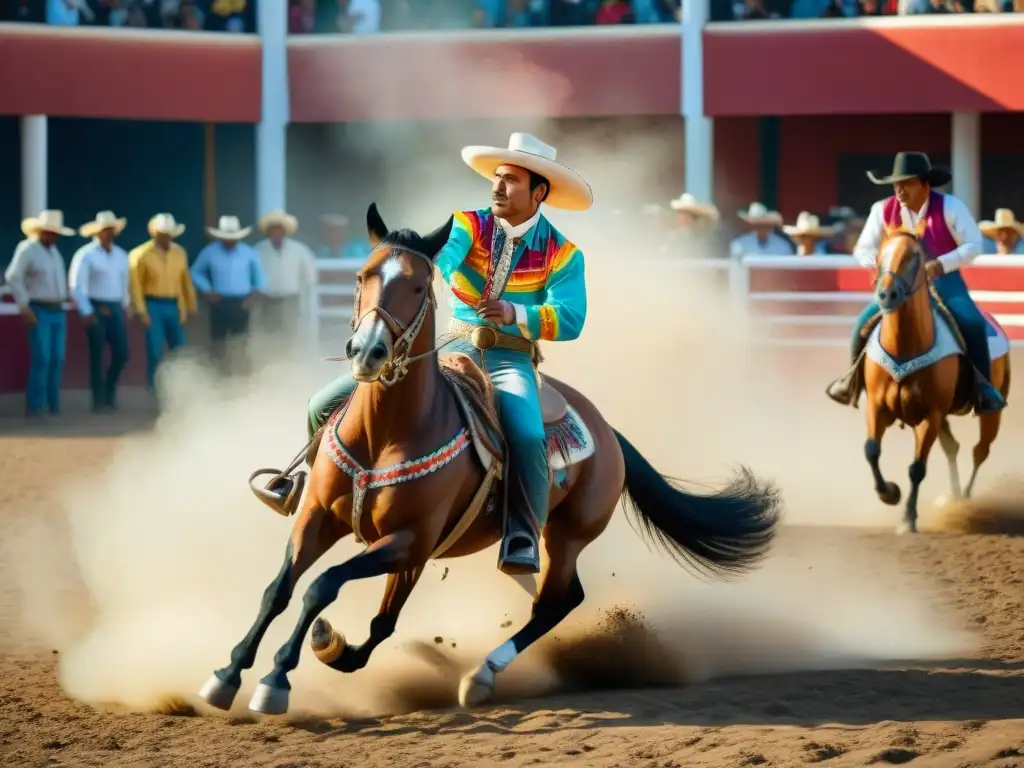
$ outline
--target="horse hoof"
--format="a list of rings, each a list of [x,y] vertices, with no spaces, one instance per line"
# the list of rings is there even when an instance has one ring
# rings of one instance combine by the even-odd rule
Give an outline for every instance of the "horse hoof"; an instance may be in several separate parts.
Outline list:
[[[459,695],[460,705],[464,708],[476,707],[488,702],[493,694],[495,682],[495,674],[488,664],[484,663],[473,672],[464,676],[460,682]]]
[[[199,692],[200,698],[215,708],[226,711],[230,710],[239,688],[224,682],[216,675],[212,675],[201,688]]]
[[[288,712],[290,691],[286,689],[280,689],[272,687],[264,683],[260,683],[255,690],[249,704],[249,709],[256,712],[267,715],[281,715]]]
[[[898,504],[901,499],[901,492],[899,486],[891,481],[886,482],[885,490],[878,494],[882,502],[890,506]]]
[[[317,618],[312,628],[310,638],[310,645],[317,659],[325,664],[330,664],[336,661],[345,649],[347,644],[344,635],[334,630],[329,622],[322,618]]]

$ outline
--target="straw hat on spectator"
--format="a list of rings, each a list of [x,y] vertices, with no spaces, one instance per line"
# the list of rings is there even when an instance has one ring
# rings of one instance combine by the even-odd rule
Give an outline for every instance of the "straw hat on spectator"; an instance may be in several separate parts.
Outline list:
[[[479,174],[489,180],[493,178],[496,168],[505,164],[518,166],[544,177],[549,183],[549,193],[544,202],[554,208],[578,211],[589,209],[593,203],[593,193],[588,183],[576,172],[556,161],[557,150],[529,134],[518,132],[511,134],[507,148],[474,145],[462,148],[461,155],[465,163]]]
[[[784,233],[790,237],[807,238],[817,240],[826,239],[833,236],[837,232],[837,227],[821,226],[819,217],[804,210],[798,215],[795,226],[787,225],[783,227]]]
[[[683,193],[681,196],[670,201],[670,206],[674,211],[687,214],[696,219],[701,219],[708,220],[709,223],[717,222],[720,215],[718,209],[711,203],[700,203],[691,193]]]
[[[148,223],[147,228],[151,236],[158,234],[169,235],[172,239],[180,236],[186,229],[185,225],[177,223],[173,215],[169,213],[159,213],[152,217]]]
[[[61,210],[42,210],[38,216],[24,219],[21,224],[22,231],[26,235],[31,237],[38,232],[42,231],[64,236],[71,236],[75,234],[74,230],[64,226],[64,218]]]
[[[222,240],[234,241],[244,239],[251,231],[251,227],[241,227],[239,218],[235,216],[220,216],[217,227],[207,227],[207,231],[212,237]]]
[[[82,225],[79,229],[79,233],[82,237],[87,238],[95,237],[100,232],[109,229],[113,229],[116,236],[121,233],[126,225],[127,220],[123,217],[119,218],[111,211],[107,210],[98,212],[94,220]]]
[[[287,236],[292,237],[298,232],[298,221],[296,217],[280,210],[276,210],[268,213],[258,220],[257,225],[261,232],[266,233],[267,229],[275,226],[279,226],[283,228]]]
[[[990,221],[987,220],[979,222],[978,226],[983,235],[994,238],[1000,230],[1004,230],[1008,229],[1014,231],[1019,237],[1024,235],[1024,223],[1017,220],[1013,211],[1007,208],[1000,208],[995,211],[994,220]]]
[[[761,202],[754,202],[744,211],[738,211],[739,218],[751,226],[767,226],[776,227],[783,225],[783,218],[779,212],[775,211],[769,211],[767,207]]]

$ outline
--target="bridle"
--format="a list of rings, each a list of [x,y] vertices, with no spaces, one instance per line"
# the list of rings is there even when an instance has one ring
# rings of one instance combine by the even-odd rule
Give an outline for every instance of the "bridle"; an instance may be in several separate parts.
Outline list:
[[[452,340],[448,340],[419,355],[409,356],[412,346],[421,330],[428,313],[436,308],[436,299],[433,288],[433,260],[421,252],[403,247],[393,247],[391,252],[394,257],[404,252],[412,254],[423,260],[429,267],[431,278],[423,299],[412,321],[407,325],[398,320],[389,310],[378,304],[361,313],[361,284],[357,284],[354,296],[354,304],[350,328],[354,332],[366,317],[375,313],[383,320],[391,335],[392,345],[392,358],[383,365],[378,380],[386,389],[405,378],[412,363],[432,355]],[[348,357],[332,357],[324,359],[334,361],[347,361]]]
[[[898,270],[884,269],[880,268],[876,284],[884,277],[888,276],[892,278],[893,282],[898,288],[902,298],[899,305],[890,309],[895,310],[912,295],[918,283],[922,266],[924,262],[923,254],[914,236],[908,233],[899,233],[893,237],[906,237],[912,239],[915,245],[913,258]]]

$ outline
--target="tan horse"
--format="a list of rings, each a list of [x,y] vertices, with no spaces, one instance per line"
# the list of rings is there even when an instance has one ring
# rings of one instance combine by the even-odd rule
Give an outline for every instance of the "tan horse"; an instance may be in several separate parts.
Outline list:
[[[884,241],[879,253],[875,298],[883,314],[876,342],[867,344],[864,374],[867,399],[865,455],[873,473],[876,491],[884,504],[897,505],[902,497],[898,485],[883,478],[879,466],[883,434],[896,422],[913,427],[915,435],[915,456],[909,470],[910,488],[899,532],[917,532],[918,489],[926,475],[927,461],[935,440],[939,440],[948,460],[952,496],[961,498],[957,458],[959,445],[951,431],[947,416],[971,413],[974,385],[973,370],[952,331],[952,320],[934,306],[925,269],[926,257],[917,239],[909,232],[897,232]],[[980,438],[973,452],[973,470],[962,496],[970,497],[980,465],[986,460],[1000,426],[1001,412],[979,415]],[[992,383],[1006,398],[1010,387],[1009,354],[1000,354],[992,359]]]
[[[297,580],[337,541],[354,533],[368,548],[342,564],[327,569],[308,587],[294,632],[275,657],[274,670],[260,681],[249,708],[272,715],[287,711],[290,686],[287,676],[298,664],[302,641],[313,626],[311,643],[319,661],[346,673],[365,667],[373,650],[394,633],[400,612],[431,557],[462,557],[492,546],[501,537],[501,495],[492,492],[504,461],[490,395],[477,398],[476,406],[467,408],[468,394],[486,392],[487,380],[466,356],[440,360],[434,342],[433,259],[448,239],[453,221],[425,237],[409,230],[388,231],[373,205],[366,214],[373,251],[359,273],[353,325],[356,333],[346,347],[358,385],[350,399],[335,412],[324,430],[281,569],[264,594],[258,617],[244,639],[232,651],[229,665],[215,672],[199,694],[215,707],[229,710],[270,622],[287,608]],[[560,451],[552,451],[551,513],[542,534],[543,556],[539,587],[529,622],[460,682],[460,702],[465,706],[485,702],[493,690],[496,674],[585,600],[576,564],[581,551],[605,530],[621,494],[641,533],[681,563],[720,578],[747,571],[766,555],[780,516],[778,493],[771,484],[762,484],[744,467],[726,488],[709,495],[692,495],[658,473],[624,437],[610,427],[585,397],[567,385],[544,378],[542,396],[549,439],[560,436]],[[384,597],[365,644],[351,646],[318,615],[335,600],[345,582],[387,574]]]

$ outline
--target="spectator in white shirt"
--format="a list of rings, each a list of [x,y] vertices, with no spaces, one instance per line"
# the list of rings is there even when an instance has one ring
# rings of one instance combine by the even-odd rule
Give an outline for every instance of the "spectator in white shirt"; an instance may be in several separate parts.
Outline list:
[[[986,247],[985,252],[1002,255],[1011,255],[1024,254],[1024,223],[1017,220],[1012,209],[1002,208],[995,211],[994,220],[979,222],[978,227],[984,237],[991,241],[993,247]]]
[[[129,355],[126,321],[126,311],[130,304],[128,254],[113,241],[124,228],[127,219],[116,217],[112,211],[100,211],[94,220],[80,227],[79,233],[92,241],[79,249],[72,258],[69,275],[70,292],[77,308],[85,322],[89,354],[90,381],[92,393],[92,410],[97,413],[115,410],[117,385]],[[104,373],[104,354],[108,346],[110,351],[109,365]]]
[[[256,248],[265,279],[264,298],[258,309],[258,327],[265,333],[291,340],[295,339],[301,328],[307,327],[314,310],[317,270],[314,254],[309,247],[294,238],[298,231],[298,220],[284,211],[272,211],[258,220],[258,228],[266,235],[266,239],[256,244]]]
[[[354,34],[371,34],[379,32],[381,20],[381,7],[380,0],[349,0],[345,16],[341,21],[342,30]]]
[[[45,209],[37,216],[22,221],[22,230],[27,238],[18,244],[11,262],[5,272],[5,278],[28,329],[30,360],[26,392],[26,415],[32,418],[41,416],[45,405],[53,416],[59,414],[63,365],[66,351],[66,317],[63,305],[68,299],[66,264],[56,245],[57,237],[75,235],[74,230],[64,227],[62,211]]]
[[[753,202],[746,211],[740,211],[737,216],[749,226],[751,231],[734,239],[730,247],[731,257],[738,258],[747,255],[795,255],[792,243],[774,231],[784,223],[781,214],[776,211],[769,211],[765,205],[759,202]]]
[[[828,253],[827,241],[836,234],[837,227],[821,226],[819,217],[803,210],[798,216],[794,226],[784,226],[782,231],[793,240],[797,247],[797,255],[804,256]]]

